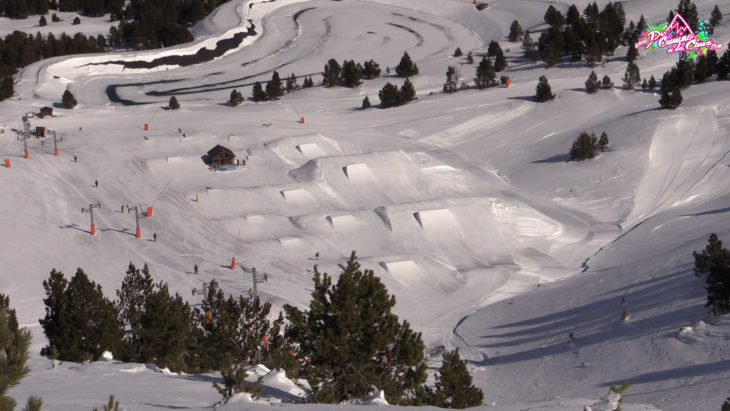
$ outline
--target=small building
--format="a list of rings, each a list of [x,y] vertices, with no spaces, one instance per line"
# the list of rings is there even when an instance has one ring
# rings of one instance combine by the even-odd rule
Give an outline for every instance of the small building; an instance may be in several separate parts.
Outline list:
[[[208,159],[211,166],[217,168],[223,166],[223,167],[234,166],[236,165],[236,157],[234,153],[229,149],[221,145],[217,145],[208,151]]]
[[[40,110],[40,118],[44,118],[47,116],[53,116],[53,111],[52,107],[42,107]]]
[[[35,136],[39,138],[42,137],[46,137],[46,131],[47,131],[46,127],[38,126],[37,126],[35,130]]]

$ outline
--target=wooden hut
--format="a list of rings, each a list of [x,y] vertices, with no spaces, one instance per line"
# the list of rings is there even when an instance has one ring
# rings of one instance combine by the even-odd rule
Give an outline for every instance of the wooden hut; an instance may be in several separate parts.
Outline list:
[[[209,160],[211,166],[215,167],[232,165],[236,165],[236,157],[234,153],[229,149],[221,145],[217,145],[207,152]]]
[[[46,131],[47,131],[46,127],[38,126],[37,126],[35,130],[35,136],[39,138],[42,137],[46,137]]]
[[[53,116],[53,111],[52,107],[42,107],[40,110],[40,118],[44,118],[47,116]]]

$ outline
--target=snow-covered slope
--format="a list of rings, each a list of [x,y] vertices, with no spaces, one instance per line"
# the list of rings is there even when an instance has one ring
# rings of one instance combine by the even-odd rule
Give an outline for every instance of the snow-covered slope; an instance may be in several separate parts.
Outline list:
[[[150,264],[153,275],[184,296],[214,277],[229,294],[245,293],[251,285],[250,275],[225,268],[232,259],[270,275],[258,291],[275,306],[308,304],[312,264],[333,275],[354,249],[365,268],[374,269],[397,299],[396,312],[420,330],[429,346],[460,347],[489,403],[500,409],[580,409],[605,396],[611,383],[632,381],[626,402],[674,410],[718,408],[726,395],[728,375],[727,321],[706,319],[701,281],[692,275],[692,251],[703,248],[710,231],[728,241],[730,83],[711,81],[686,89],[682,106],[673,111],[660,111],[655,92],[614,89],[587,96],[582,87],[591,69],[565,63],[549,70],[522,60],[519,44],[503,41],[513,18],[527,28],[540,32],[546,3],[531,0],[491,2],[489,9],[478,12],[471,2],[451,0],[295,1],[262,2],[233,0],[195,28],[197,42],[159,51],[56,58],[31,65],[18,75],[16,98],[0,103],[0,152],[13,166],[0,169],[1,291],[9,294],[22,324],[34,330],[32,374],[10,393],[18,400],[37,392],[50,410],[92,408],[114,392],[126,409],[207,408],[219,399],[211,384],[216,376],[174,376],[133,364],[53,364],[37,355],[45,341],[36,319],[44,315],[42,282],[53,267],[70,275],[80,266],[112,296],[130,262]],[[379,61],[384,75],[355,89],[315,87],[296,91],[277,101],[230,107],[225,103],[234,87],[249,97],[253,82],[271,79],[271,73],[313,75],[316,83],[328,58]],[[499,40],[509,59],[512,87],[441,94],[447,65],[457,66],[464,81],[471,83],[475,67],[451,55],[457,46],[480,57],[490,40]],[[400,108],[359,110],[365,95],[374,103],[384,83],[403,84],[389,73],[407,50],[422,73],[412,78],[419,100]],[[55,117],[30,122],[56,131],[61,156],[53,157],[53,140],[29,140],[30,159],[23,159],[23,143],[17,139],[21,115],[57,102],[67,86],[80,102],[75,110],[56,109]],[[148,61],[171,55],[192,55],[252,26],[258,32],[215,60],[185,67],[123,69],[119,62]],[[608,133],[612,149],[588,162],[566,163],[569,147],[582,130]],[[217,143],[231,148],[247,165],[231,172],[210,172],[200,158]],[[626,2],[627,20],[664,18],[674,2]],[[659,77],[676,62],[659,51],[639,58],[642,77]],[[619,83],[625,69],[624,47],[595,71]],[[267,398],[287,403],[299,400],[274,374],[269,375]],[[558,98],[547,104],[532,102],[538,76],[545,74]],[[141,221],[143,239],[135,239],[134,215],[121,211],[121,204],[153,209],[153,215]],[[89,235],[89,217],[80,210],[100,200],[102,208],[94,212],[97,236]],[[726,22],[715,29],[715,41],[730,43],[730,31]],[[224,409],[268,408],[242,400]],[[164,109],[173,94],[182,103],[179,111]],[[700,14],[708,15],[715,2],[699,1]]]

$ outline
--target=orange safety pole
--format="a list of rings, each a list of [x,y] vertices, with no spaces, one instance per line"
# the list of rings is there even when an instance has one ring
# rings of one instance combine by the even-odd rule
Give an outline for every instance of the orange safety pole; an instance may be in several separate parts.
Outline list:
[[[24,158],[29,158],[29,153],[27,149],[24,152]]]
[[[140,227],[137,227],[136,229],[136,233],[135,237],[137,238],[141,238],[141,231]]]
[[[11,163],[9,159],[5,159],[5,167],[7,168],[11,168]]]
[[[232,259],[231,265],[230,268],[231,270],[235,270],[236,266],[236,260],[235,255]]]
[[[300,121],[298,121],[302,124],[305,124],[305,119],[302,115],[302,117],[300,117]]]
[[[57,148],[55,149],[54,150],[54,154],[55,156],[59,156],[59,152]]]
[[[91,234],[92,236],[95,235],[96,231],[95,224],[92,223],[91,226]]]
[[[145,131],[149,131],[149,124],[147,123],[144,124],[144,129]]]
[[[511,79],[507,79],[505,84],[506,88],[509,88],[511,83]]]
[[[150,217],[152,216],[153,207],[151,206],[147,208],[147,215],[145,216]]]

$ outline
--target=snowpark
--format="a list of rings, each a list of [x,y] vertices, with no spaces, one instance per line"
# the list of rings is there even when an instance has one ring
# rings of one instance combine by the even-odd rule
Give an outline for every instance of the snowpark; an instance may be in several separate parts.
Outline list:
[[[119,285],[129,262],[150,265],[153,276],[195,303],[190,291],[215,278],[228,294],[245,294],[252,285],[250,274],[229,268],[232,259],[269,275],[257,292],[278,311],[286,303],[305,307],[310,300],[312,266],[335,275],[354,249],[363,267],[374,270],[397,300],[395,312],[423,334],[428,348],[459,348],[486,400],[482,409],[525,410],[600,409],[610,385],[630,381],[623,410],[718,410],[730,388],[729,320],[706,316],[704,283],[693,275],[692,251],[703,249],[711,232],[730,244],[730,83],[711,80],[688,88],[679,109],[661,110],[656,91],[611,89],[588,95],[583,84],[592,69],[566,61],[551,69],[524,60],[519,44],[505,41],[511,20],[536,33],[544,28],[545,2],[496,0],[480,12],[467,0],[275,0],[232,0],[194,28],[194,43],[161,50],[60,57],[37,62],[17,74],[15,97],[0,103],[0,155],[13,166],[0,169],[0,258],[4,265],[0,290],[9,295],[21,323],[33,331],[31,374],[8,393],[17,400],[40,394],[47,410],[93,409],[113,394],[125,409],[269,409],[272,404],[293,409],[327,410],[342,407],[298,404],[306,394],[282,374],[258,367],[266,388],[260,401],[241,396],[224,405],[211,385],[219,375],[176,375],[146,365],[104,361],[80,364],[54,362],[38,355],[46,340],[38,321],[44,314],[42,282],[53,267],[70,276],[79,266],[110,295]],[[355,89],[320,86],[322,68],[328,59],[374,60],[392,69],[406,50],[422,72],[411,78],[419,99],[400,108],[359,110],[365,95],[375,104],[385,82],[401,85],[403,80],[387,73]],[[472,84],[475,66],[452,54],[456,47],[482,55],[491,39],[499,41],[508,58],[511,86],[442,94],[446,66],[457,65],[462,80]],[[316,86],[287,94],[281,100],[230,107],[225,102],[233,88],[250,97],[254,81],[268,82],[274,69],[283,76],[314,76]],[[587,162],[567,162],[571,144],[583,130],[609,136],[612,149]],[[55,116],[29,120],[56,133],[60,155],[54,156],[53,139],[28,139],[29,159],[24,158],[21,116],[55,104]],[[211,172],[201,158],[218,143],[229,148],[247,164],[229,172]],[[624,2],[627,20],[664,19],[677,2]],[[642,77],[661,77],[677,59],[659,51],[638,58]],[[701,17],[718,4],[725,16],[712,39],[730,44],[730,1],[696,1]],[[618,82],[626,67],[624,46],[594,71]],[[557,99],[540,105],[532,100],[539,75],[547,76]],[[153,215],[140,219],[141,239],[135,236],[135,218],[120,206],[153,207]],[[201,48],[225,47],[220,56],[191,65]],[[67,88],[80,102],[74,110],[59,108],[60,97]],[[95,235],[91,236],[89,215],[80,210],[98,202],[102,208],[94,209]],[[180,100],[180,110],[165,109],[171,95]],[[376,398],[363,401],[372,406],[382,403]],[[555,3],[563,13],[570,3]],[[589,1],[575,1],[581,11]]]

